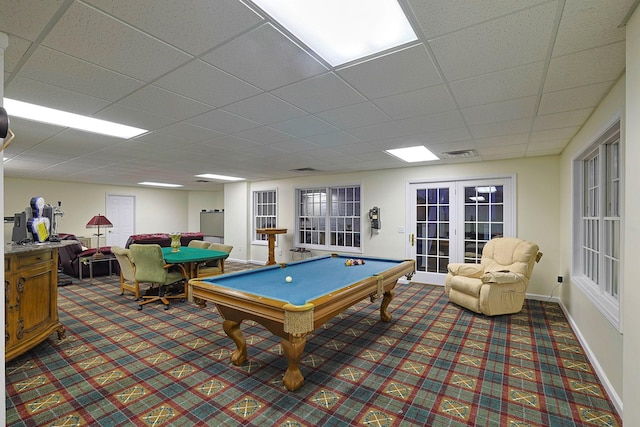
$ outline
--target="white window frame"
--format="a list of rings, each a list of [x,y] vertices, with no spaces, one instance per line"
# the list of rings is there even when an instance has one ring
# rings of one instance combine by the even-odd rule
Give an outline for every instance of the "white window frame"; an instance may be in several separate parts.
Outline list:
[[[624,223],[623,176],[624,154],[619,117],[590,146],[574,159],[573,166],[574,215],[572,273],[573,281],[594,305],[612,324],[617,330],[621,332],[622,274],[622,261],[621,256],[624,240]],[[617,159],[612,163],[611,148],[616,149]],[[592,174],[585,172],[586,165],[590,165]],[[612,169],[617,171],[617,176],[611,176]],[[586,212],[588,206],[590,210]]]
[[[277,189],[267,189],[263,190],[254,190],[252,194],[252,244],[268,246],[267,235],[257,233],[255,229],[266,227],[277,227],[278,219],[278,194]],[[267,196],[272,193],[276,199],[273,202],[265,201],[261,203],[259,200],[260,196]],[[272,219],[272,224],[258,224],[260,218],[267,219],[271,217]],[[269,205],[273,205],[273,215],[264,214],[264,208],[268,208]]]
[[[341,185],[317,186],[296,188],[295,197],[294,217],[296,222],[295,233],[295,246],[309,249],[358,253],[362,253],[363,239],[362,188],[362,184],[345,184]],[[357,189],[360,198],[356,201],[348,201],[354,203],[351,215],[332,215],[330,196],[333,190],[341,190],[344,189]],[[351,226],[351,230],[333,230],[338,234],[343,231],[344,236],[350,235],[352,239],[358,238],[358,246],[344,246],[331,244],[332,231],[331,226],[333,220],[339,222],[343,218],[345,227]],[[315,210],[312,215],[300,216],[303,192],[315,192],[326,195],[324,199],[320,196],[319,200],[313,203]],[[316,234],[311,243],[303,242],[301,238],[302,233]],[[324,224],[324,231],[316,231],[316,227]],[[338,203],[349,204],[345,200]],[[349,213],[349,208],[345,208]]]

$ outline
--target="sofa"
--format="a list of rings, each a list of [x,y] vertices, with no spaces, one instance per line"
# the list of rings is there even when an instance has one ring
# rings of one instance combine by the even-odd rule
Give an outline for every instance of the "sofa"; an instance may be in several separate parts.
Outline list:
[[[171,238],[169,233],[152,233],[148,234],[141,234],[131,235],[128,239],[125,245],[125,248],[129,248],[131,244],[157,244],[163,247],[170,247],[171,243]],[[188,246],[189,242],[193,240],[204,240],[204,233],[200,232],[187,232],[183,233],[180,233],[181,246]]]
[[[93,256],[97,250],[96,248],[84,249],[78,241],[77,243],[67,245],[60,247],[58,251],[59,255],[59,267],[64,274],[74,277],[79,278],[80,267],[82,270],[82,279],[90,277],[89,265],[84,264],[80,262],[80,258],[84,257]],[[109,266],[107,262],[101,262],[93,264],[93,276],[103,276],[109,274]],[[68,234],[60,233],[61,240],[77,240],[76,236],[72,234]],[[119,269],[118,264],[114,259],[111,266],[111,274],[119,274]],[[100,251],[106,255],[111,255],[111,248],[108,246],[103,246]]]

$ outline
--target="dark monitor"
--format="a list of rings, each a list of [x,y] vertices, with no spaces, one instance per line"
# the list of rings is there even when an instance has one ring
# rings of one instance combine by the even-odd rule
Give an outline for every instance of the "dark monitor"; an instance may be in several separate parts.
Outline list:
[[[28,233],[27,222],[27,216],[25,212],[23,212],[14,214],[14,224],[12,234],[12,241],[18,243],[26,241],[31,239],[30,233]]]

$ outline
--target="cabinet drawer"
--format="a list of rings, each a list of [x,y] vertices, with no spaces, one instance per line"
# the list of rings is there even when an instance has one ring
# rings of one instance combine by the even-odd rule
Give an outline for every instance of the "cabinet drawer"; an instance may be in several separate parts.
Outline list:
[[[39,251],[32,253],[19,255],[17,259],[17,268],[19,269],[27,267],[32,267],[36,264],[54,260],[53,259],[53,252],[50,250],[43,251]]]

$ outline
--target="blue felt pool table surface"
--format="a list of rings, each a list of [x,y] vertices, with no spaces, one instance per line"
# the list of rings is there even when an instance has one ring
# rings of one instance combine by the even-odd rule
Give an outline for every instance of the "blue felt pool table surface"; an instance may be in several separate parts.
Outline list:
[[[405,260],[366,257],[334,256],[327,255],[287,264],[284,268],[279,265],[203,279],[203,282],[251,294],[260,297],[264,297],[296,305],[303,305],[315,299],[338,291],[350,285],[379,274],[383,275],[384,271],[400,264]],[[344,264],[349,259],[363,259],[365,264],[348,266]],[[286,282],[287,275],[292,278],[292,282]]]

